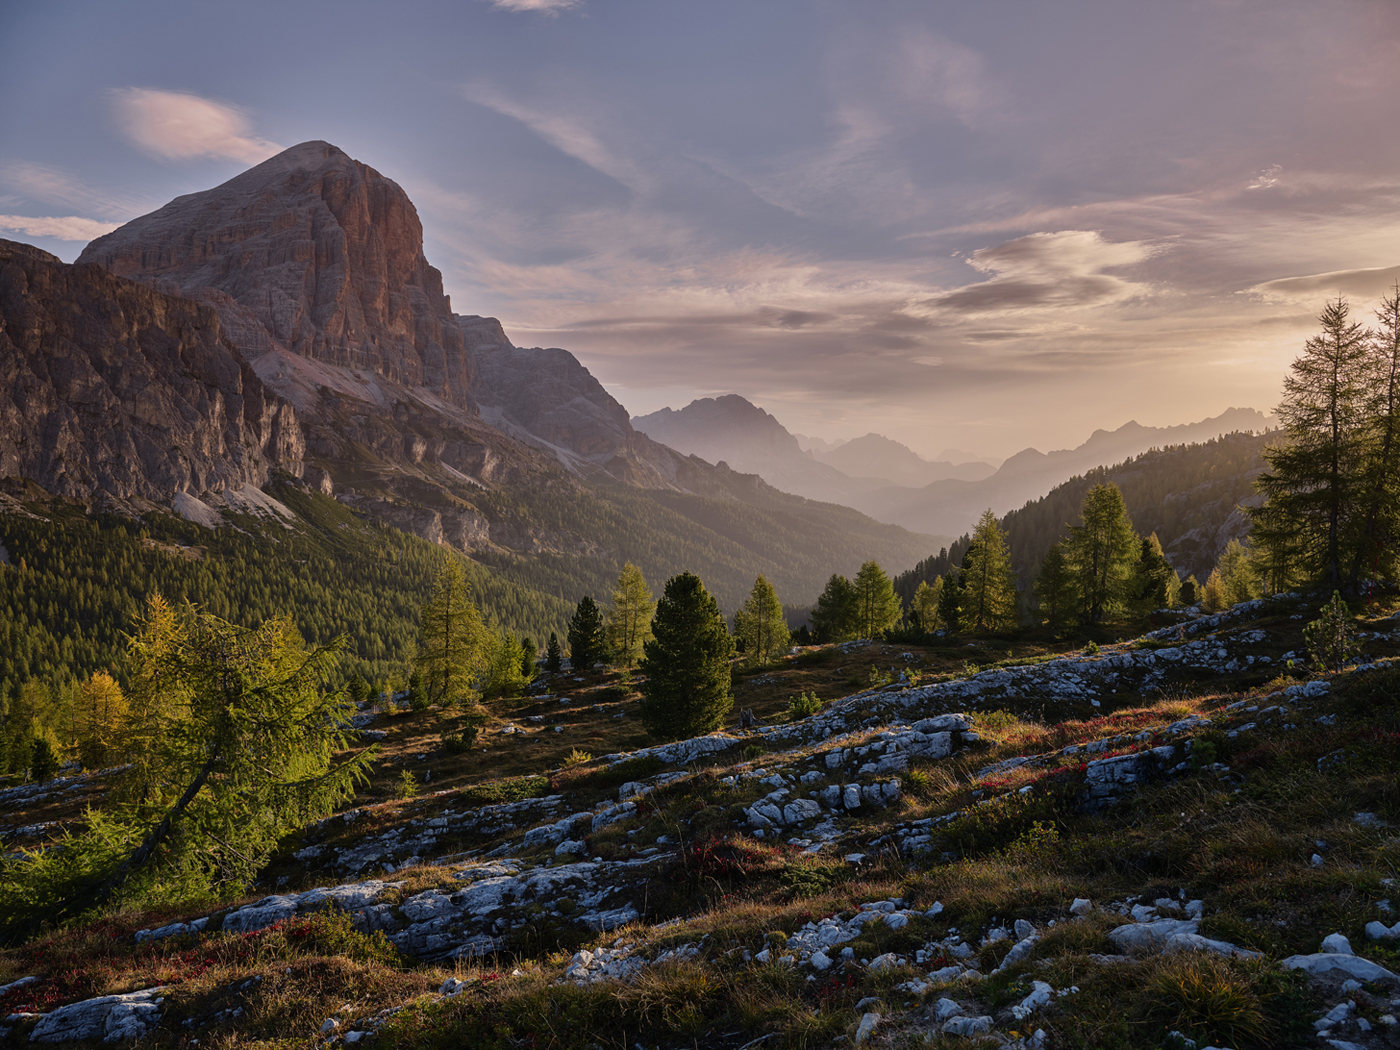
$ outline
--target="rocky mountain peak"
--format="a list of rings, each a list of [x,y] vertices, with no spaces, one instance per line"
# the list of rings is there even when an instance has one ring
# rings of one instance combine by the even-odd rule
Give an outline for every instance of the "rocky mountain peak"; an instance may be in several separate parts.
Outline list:
[[[207,191],[185,195],[91,243],[78,259],[171,292],[208,301],[219,310],[226,331],[251,361],[274,349],[333,365],[369,371],[398,384],[426,387],[455,406],[474,412],[472,361],[437,270],[423,256],[421,223],[414,205],[399,185],[329,143],[315,141],[299,144]]]

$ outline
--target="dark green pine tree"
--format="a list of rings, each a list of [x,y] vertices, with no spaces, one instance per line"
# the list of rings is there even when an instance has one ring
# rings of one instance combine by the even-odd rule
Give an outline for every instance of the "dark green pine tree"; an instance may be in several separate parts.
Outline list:
[[[531,636],[525,636],[521,643],[521,651],[520,666],[521,674],[527,682],[532,681],[537,673],[536,663],[538,656],[538,650]]]
[[[1176,573],[1167,560],[1157,536],[1155,531],[1141,541],[1138,561],[1134,569],[1134,576],[1131,587],[1134,604],[1143,612],[1175,605],[1179,593],[1179,584]]]
[[[963,578],[966,590],[962,605],[963,627],[970,632],[994,632],[1015,629],[1017,616],[1017,594],[1010,553],[1005,536],[992,511],[988,509],[982,516],[974,533],[973,542],[964,561]]]
[[[847,641],[856,637],[859,626],[858,598],[855,586],[844,575],[832,574],[810,614],[811,630],[817,641],[822,643]]]
[[[1397,550],[1400,546],[1400,284],[1396,284],[1393,295],[1384,297],[1376,314],[1379,326],[1373,333],[1368,349],[1370,401],[1367,408],[1371,432],[1364,479],[1364,512],[1350,576],[1359,582],[1367,573],[1374,579],[1395,576]]]
[[[1035,593],[1038,600],[1040,617],[1049,627],[1053,635],[1057,636],[1068,622],[1077,604],[1077,595],[1075,591],[1075,578],[1066,557],[1063,544],[1057,542],[1047,552],[1034,585]]]
[[[668,580],[652,621],[652,638],[645,643],[639,671],[647,677],[642,684],[641,719],[649,735],[662,740],[677,740],[708,733],[720,727],[733,708],[730,661],[735,646],[716,601],[696,575],[686,572]]]
[[[571,663],[575,671],[589,670],[604,654],[605,644],[603,615],[591,596],[585,595],[579,602],[568,626],[567,636]]]
[[[951,569],[943,578],[943,584],[939,594],[937,606],[937,616],[941,628],[949,633],[956,633],[962,621],[962,608],[965,592],[963,573],[957,569]],[[971,548],[964,557],[964,565],[971,554]]]
[[[1120,490],[1114,482],[1094,486],[1085,497],[1081,510],[1082,524],[1070,527],[1070,535],[1065,543],[1069,564],[1076,577],[1081,619],[1087,623],[1098,623],[1107,616],[1121,612],[1129,591],[1139,545]]]
[[[877,640],[899,623],[902,609],[900,600],[895,593],[891,582],[877,562],[871,560],[862,564],[852,584],[855,594],[856,625],[857,637]]]
[[[556,632],[551,632],[545,649],[545,667],[547,672],[551,674],[558,673],[561,667],[562,661],[561,647]]]

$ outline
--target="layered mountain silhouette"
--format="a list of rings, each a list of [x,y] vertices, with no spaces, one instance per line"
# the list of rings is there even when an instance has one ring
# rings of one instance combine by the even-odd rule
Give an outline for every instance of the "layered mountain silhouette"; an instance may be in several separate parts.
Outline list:
[[[994,473],[996,468],[990,463],[975,461],[959,462],[926,460],[905,445],[878,434],[871,433],[842,444],[831,451],[811,453],[817,460],[835,467],[850,476],[878,478],[901,486],[916,487],[951,478],[969,481],[980,480]]]
[[[934,482],[919,489],[886,489],[873,494],[860,508],[878,520],[907,526],[914,521],[924,530],[961,533],[972,528],[979,514],[989,508],[999,516],[1047,493],[1054,486],[1095,467],[1109,465],[1154,448],[1204,442],[1232,432],[1268,430],[1277,423],[1254,409],[1232,408],[1218,416],[1195,423],[1163,428],[1145,427],[1131,421],[1113,431],[1095,430],[1087,441],[1073,449],[1043,453],[1030,447],[1008,458],[993,474],[977,482],[951,479]]]
[[[697,400],[679,410],[666,409],[631,420],[635,428],[678,450],[759,475],[774,486],[817,500],[845,503],[879,520],[926,532],[955,535],[970,529],[980,514],[989,508],[999,515],[1046,494],[1053,487],[1092,468],[1114,463],[1154,447],[1207,441],[1227,432],[1268,429],[1274,422],[1254,409],[1231,409],[1215,418],[1174,427],[1153,428],[1130,422],[1113,431],[1097,430],[1077,448],[1043,453],[1030,447],[995,466],[985,461],[927,461],[900,443],[874,433],[824,449],[814,445],[804,452],[799,441],[771,415],[736,394],[718,398]]]
[[[945,478],[976,479],[992,472],[987,464],[930,463],[903,445],[874,433],[824,450],[804,450],[797,436],[786,430],[776,418],[737,394],[698,400],[678,410],[667,408],[631,420],[634,428],[684,453],[715,463],[724,462],[736,470],[755,473],[777,488],[819,501],[840,503],[859,508],[876,491],[892,486],[922,485]]]

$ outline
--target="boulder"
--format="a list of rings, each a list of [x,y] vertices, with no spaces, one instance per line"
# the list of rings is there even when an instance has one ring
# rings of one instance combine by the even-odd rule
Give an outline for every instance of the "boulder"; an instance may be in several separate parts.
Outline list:
[[[1108,939],[1121,951],[1127,953],[1160,952],[1172,937],[1180,934],[1197,935],[1199,924],[1198,920],[1159,919],[1154,922],[1125,924],[1109,932]]]

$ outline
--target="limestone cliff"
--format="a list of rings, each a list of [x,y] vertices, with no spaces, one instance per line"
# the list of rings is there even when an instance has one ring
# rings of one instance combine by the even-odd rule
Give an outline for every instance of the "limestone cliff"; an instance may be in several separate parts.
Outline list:
[[[31,246],[0,240],[0,477],[27,477],[52,492],[76,498],[139,506],[145,500],[168,506],[175,493],[215,492],[264,484],[275,466],[299,475],[304,448],[294,409],[270,393],[222,331],[216,311],[190,300],[161,293],[93,266],[70,266]]]

